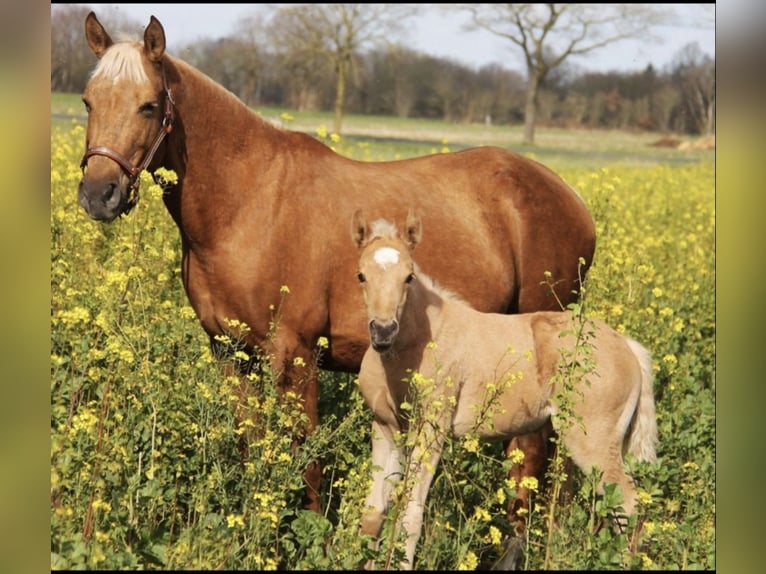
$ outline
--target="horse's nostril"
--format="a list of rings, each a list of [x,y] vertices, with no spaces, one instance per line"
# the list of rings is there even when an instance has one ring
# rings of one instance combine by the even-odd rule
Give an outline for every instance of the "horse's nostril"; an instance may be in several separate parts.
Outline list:
[[[105,205],[109,204],[113,202],[116,194],[117,194],[117,185],[114,183],[110,183],[112,184],[107,185],[102,195],[102,200]]]

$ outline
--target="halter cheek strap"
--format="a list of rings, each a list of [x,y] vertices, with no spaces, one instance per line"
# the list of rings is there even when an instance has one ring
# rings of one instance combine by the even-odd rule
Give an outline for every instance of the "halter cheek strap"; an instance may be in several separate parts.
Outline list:
[[[173,115],[174,103],[171,91],[168,87],[164,65],[161,63],[163,90],[165,94],[165,113],[159,131],[152,145],[138,166],[133,166],[123,155],[104,146],[96,146],[88,147],[81,161],[80,167],[84,174],[90,156],[98,155],[106,157],[116,162],[128,176],[129,180],[128,188],[130,193],[127,202],[126,212],[133,208],[138,201],[139,174],[148,167],[163,140],[173,130]]]

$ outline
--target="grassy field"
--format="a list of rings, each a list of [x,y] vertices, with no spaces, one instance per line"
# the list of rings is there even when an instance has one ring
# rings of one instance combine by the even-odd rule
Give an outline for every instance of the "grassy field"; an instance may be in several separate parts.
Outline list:
[[[295,453],[288,438],[298,412],[295,404],[279,403],[268,375],[257,381],[262,436],[249,446],[249,460],[243,464],[236,445],[244,428],[235,424],[231,398],[240,382],[223,377],[180,284],[180,238],[161,201],[161,189],[144,176],[141,202],[129,216],[107,225],[90,221],[75,200],[85,133],[79,95],[51,95],[51,569],[353,569],[369,554],[358,526],[369,477],[369,414],[350,375],[321,373],[320,429]],[[630,462],[640,493],[641,547],[631,550],[625,538],[599,526],[619,505],[618,493],[594,496],[595,475],[573,474],[573,499],[559,503],[537,489],[527,537],[525,569],[619,569],[676,570],[716,568],[715,451],[715,168],[713,151],[683,151],[649,146],[658,135],[540,129],[534,149],[520,148],[521,127],[450,125],[446,123],[350,116],[341,141],[331,142],[339,153],[364,160],[387,160],[492,143],[529,153],[555,169],[583,195],[597,223],[597,255],[588,277],[585,302],[586,317],[600,317],[639,340],[653,352],[660,442],[656,464]],[[476,445],[450,440],[427,502],[423,535],[416,557],[415,569],[473,569],[491,567],[509,530],[503,506],[518,486],[505,481],[507,464],[496,444]],[[323,515],[301,510],[302,468],[317,455],[324,461]],[[331,141],[322,128],[331,126],[331,116],[264,109],[261,114]],[[397,553],[402,542],[390,539],[387,548]]]

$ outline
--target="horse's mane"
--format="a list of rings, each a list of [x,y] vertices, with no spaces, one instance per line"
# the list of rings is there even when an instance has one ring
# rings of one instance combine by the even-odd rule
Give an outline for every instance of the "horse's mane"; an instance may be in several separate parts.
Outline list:
[[[115,83],[121,80],[125,80],[137,83],[144,83],[150,81],[143,67],[140,45],[132,41],[123,41],[112,45],[98,62],[92,73],[92,77],[100,76]]]
[[[438,284],[433,278],[423,272],[417,263],[413,261],[414,268],[416,277],[425,288],[436,293],[442,297],[467,304],[458,294],[447,289]],[[396,239],[401,237],[395,224],[384,219],[378,219],[370,223],[370,230],[368,242],[370,242],[377,238],[381,238]]]

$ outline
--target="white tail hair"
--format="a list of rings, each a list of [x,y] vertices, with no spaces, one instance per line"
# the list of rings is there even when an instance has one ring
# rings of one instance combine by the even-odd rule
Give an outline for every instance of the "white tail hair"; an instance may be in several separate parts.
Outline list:
[[[633,455],[639,460],[647,462],[652,462],[656,460],[656,445],[658,441],[658,436],[653,388],[652,358],[650,353],[643,345],[632,339],[626,337],[626,341],[639,363],[642,376],[642,382],[639,400],[626,440],[627,444],[627,452]]]

